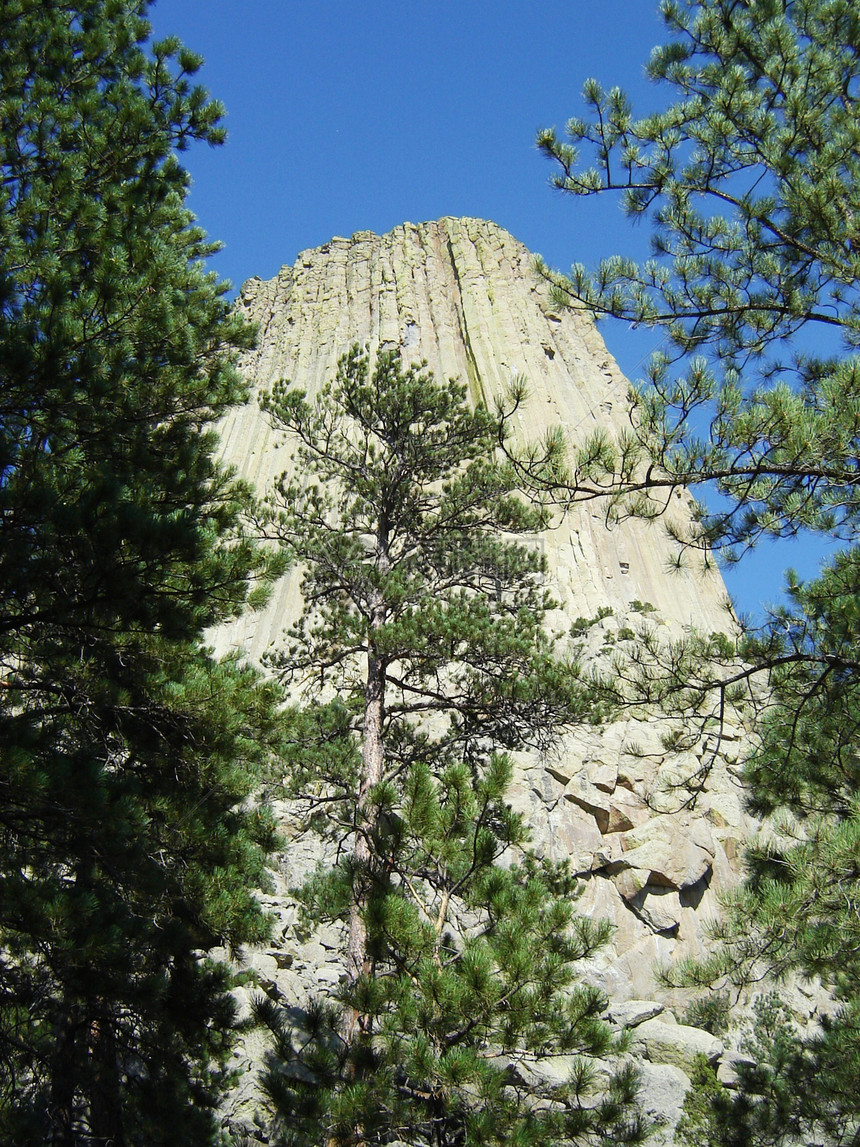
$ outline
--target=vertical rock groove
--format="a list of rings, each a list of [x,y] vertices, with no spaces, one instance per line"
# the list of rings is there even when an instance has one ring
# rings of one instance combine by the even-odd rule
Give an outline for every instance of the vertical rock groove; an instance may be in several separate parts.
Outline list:
[[[471,344],[463,300],[463,293],[458,270],[456,257],[450,237],[446,244],[454,279],[457,288],[458,304],[458,314],[460,325],[460,332],[466,356],[468,376],[469,393],[473,403],[483,402],[486,406],[487,397],[484,393],[474,353]]]

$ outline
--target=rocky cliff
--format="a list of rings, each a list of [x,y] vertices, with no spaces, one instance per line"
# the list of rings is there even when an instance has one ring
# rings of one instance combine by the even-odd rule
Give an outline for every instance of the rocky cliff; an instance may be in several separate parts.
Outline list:
[[[529,400],[517,413],[517,431],[526,441],[560,425],[572,442],[599,427],[619,428],[625,423],[627,384],[591,320],[584,312],[555,312],[533,271],[530,253],[510,235],[488,221],[447,218],[431,223],[402,225],[383,237],[364,231],[303,253],[272,280],[246,282],[237,305],[260,327],[259,347],[242,363],[255,395],[223,425],[222,446],[226,459],[262,490],[289,465],[289,451],[257,406],[256,395],[282,377],[313,394],[333,373],[338,359],[351,344],[400,347],[408,361],[425,359],[435,374],[467,382],[472,398],[491,405],[517,375],[527,379]],[[589,974],[608,991],[617,1021],[639,1025],[641,1052],[652,1065],[653,1090],[666,1092],[655,1108],[670,1112],[684,1092],[685,1039],[663,997],[654,978],[655,966],[700,949],[720,891],[737,880],[736,858],[745,826],[734,768],[745,733],[728,727],[721,752],[694,807],[686,808],[673,785],[681,768],[693,772],[707,749],[704,742],[669,760],[662,743],[668,725],[650,714],[576,733],[543,757],[521,757],[516,799],[529,817],[536,849],[555,858],[570,857],[586,883],[580,910],[612,918],[616,926],[614,942],[591,966]],[[605,614],[587,635],[593,655],[626,640],[645,617],[672,635],[691,627],[727,631],[733,624],[720,575],[692,567],[672,574],[673,546],[662,529],[630,521],[608,528],[599,503],[561,517],[556,528],[536,540],[548,557],[551,590],[562,607],[550,617],[553,630],[566,640],[577,619]],[[274,946],[248,956],[267,991],[300,1006],[309,990],[338,978],[338,936],[319,935],[309,942],[298,935],[286,890],[314,860],[313,844],[296,838],[280,859],[279,890],[271,901],[281,923]],[[255,661],[278,642],[298,607],[298,576],[284,577],[265,612],[247,616],[215,636],[219,650],[238,649]],[[689,505],[679,497],[675,513],[689,514]]]

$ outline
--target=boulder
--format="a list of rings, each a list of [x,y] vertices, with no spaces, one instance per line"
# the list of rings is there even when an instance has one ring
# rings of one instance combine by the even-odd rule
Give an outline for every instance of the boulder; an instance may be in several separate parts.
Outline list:
[[[667,1023],[660,1019],[649,1019],[637,1026],[634,1031],[632,1050],[653,1063],[672,1065],[689,1074],[693,1070],[697,1056],[702,1055],[713,1065],[718,1062],[724,1051],[724,1046],[720,1040],[702,1029],[686,1025]]]
[[[675,1065],[645,1062],[640,1065],[641,1088],[640,1099],[645,1115],[658,1125],[648,1140],[649,1147],[664,1147],[674,1143],[674,1129],[681,1117],[684,1101],[692,1082],[684,1071]]]
[[[673,888],[649,883],[627,900],[628,904],[654,932],[676,934],[680,927],[682,919],[682,907],[678,891]]]
[[[740,1082],[740,1072],[745,1067],[754,1067],[756,1061],[750,1057],[738,1052],[728,1052],[720,1062],[717,1069],[717,1078],[724,1087],[733,1090],[737,1088]]]
[[[687,826],[676,817],[663,814],[650,819],[622,836],[623,855],[618,862],[618,867],[636,869],[649,873],[647,883],[679,889],[696,884],[712,867],[717,846],[705,820],[698,820]]]

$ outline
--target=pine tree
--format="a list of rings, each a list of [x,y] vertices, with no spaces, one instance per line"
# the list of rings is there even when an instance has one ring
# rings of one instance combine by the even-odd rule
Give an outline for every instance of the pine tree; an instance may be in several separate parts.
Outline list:
[[[257,765],[276,739],[275,693],[239,664],[214,660],[203,643],[204,630],[243,608],[255,580],[266,581],[266,562],[237,530],[248,493],[214,461],[214,421],[245,393],[232,363],[254,335],[228,312],[224,289],[202,264],[212,249],[184,205],[189,180],[175,154],[194,140],[221,141],[220,108],[188,80],[201,61],[173,40],[149,46],[145,0],[8,0],[0,11],[0,739],[0,1140],[21,1144],[209,1144],[216,1134],[212,1110],[224,1075],[232,1013],[227,969],[201,959],[201,949],[259,939],[268,927],[252,890],[261,885],[273,828],[248,802]]]
[[[283,384],[264,403],[274,422],[297,440],[295,476],[282,478],[273,493],[270,530],[303,569],[306,608],[278,665],[304,698],[295,733],[294,785],[315,820],[339,845],[340,863],[317,874],[301,893],[310,919],[345,922],[346,972],[339,990],[310,1009],[303,1021],[262,1001],[259,1012],[276,1037],[265,1083],[277,1109],[279,1142],[438,1144],[638,1141],[644,1129],[634,1110],[635,1074],[627,1068],[601,1077],[595,1059],[620,1048],[599,1016],[605,1002],[598,991],[574,983],[574,965],[607,939],[607,927],[574,916],[570,876],[528,855],[524,825],[506,802],[512,767],[509,752],[549,740],[558,728],[591,715],[592,702],[573,665],[556,659],[540,624],[549,601],[541,583],[544,566],[536,547],[513,540],[541,530],[544,515],[515,496],[511,472],[495,460],[499,421],[483,408],[467,408],[464,387],[436,382],[420,367],[403,367],[396,352],[381,352],[374,366],[354,347],[315,403]],[[565,1080],[539,1069],[560,1055],[569,1071]]]
[[[855,957],[859,824],[857,797],[858,600],[858,439],[860,435],[860,234],[860,14],[849,0],[668,0],[660,6],[672,38],[651,55],[648,74],[674,95],[665,110],[636,120],[623,92],[588,82],[583,92],[592,114],[568,123],[568,141],[545,131],[539,145],[559,165],[555,185],[578,196],[619,192],[627,215],[651,220],[653,259],[641,264],[616,255],[591,272],[578,265],[568,277],[544,270],[560,303],[581,302],[594,311],[657,327],[666,336],[645,383],[634,392],[630,433],[615,442],[599,437],[586,444],[565,472],[558,439],[550,444],[555,481],[570,499],[610,496],[617,512],[661,516],[674,489],[711,483],[722,497],[715,511],[700,507],[693,528],[679,539],[736,558],[761,539],[815,531],[844,542],[844,550],[806,585],[789,573],[787,604],[739,640],[695,639],[661,651],[651,635],[631,678],[641,697],[713,716],[717,736],[722,708],[751,679],[760,681],[768,706],[745,772],[752,811],[776,817],[775,836],[750,848],[748,877],[721,930],[722,947],[706,967],[687,974],[743,980],[763,972],[817,976],[834,994],[842,1010],[819,1031],[797,1036],[790,1056],[776,1040],[763,1074],[749,1073],[746,1090],[724,1120],[711,1123],[708,1142],[855,1142],[860,1119],[856,1080],[860,968]],[[578,148],[594,145],[596,165],[581,164]]]

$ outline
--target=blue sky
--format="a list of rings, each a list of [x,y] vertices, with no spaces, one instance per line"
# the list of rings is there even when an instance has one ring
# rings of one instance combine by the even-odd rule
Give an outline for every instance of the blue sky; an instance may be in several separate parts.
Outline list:
[[[404,221],[420,222],[446,215],[471,215],[494,220],[561,270],[618,252],[639,256],[647,250],[647,227],[632,227],[612,199],[574,200],[549,189],[550,167],[534,148],[535,132],[583,112],[579,93],[586,77],[622,86],[642,113],[658,107],[663,94],[646,80],[643,66],[652,47],[665,38],[655,0],[492,0],[201,0],[158,0],[149,13],[156,37],[174,33],[206,59],[198,79],[227,106],[228,142],[221,148],[195,147],[184,158],[194,180],[189,204],[210,236],[225,243],[213,266],[237,287],[249,276],[271,277],[302,250],[365,228],[381,233]],[[818,551],[808,544],[779,544],[751,555],[726,575],[729,588],[744,612],[757,612],[761,602],[777,599],[785,565],[813,575]],[[660,335],[615,324],[602,329],[610,349],[630,378],[635,378]]]

